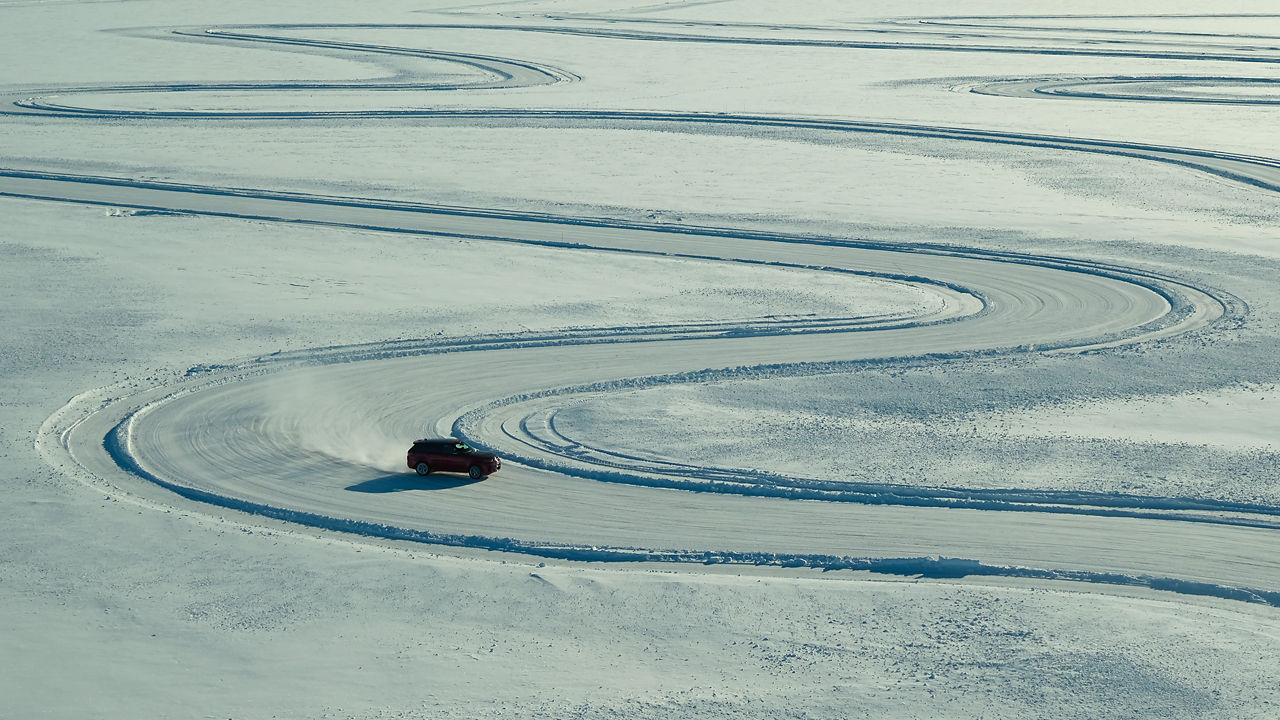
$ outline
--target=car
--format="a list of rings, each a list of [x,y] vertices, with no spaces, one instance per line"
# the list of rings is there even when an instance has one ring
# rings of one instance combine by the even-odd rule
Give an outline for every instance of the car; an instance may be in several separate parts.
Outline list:
[[[466,473],[474,480],[479,480],[498,471],[501,467],[501,460],[495,454],[478,451],[466,443],[454,438],[429,438],[415,440],[407,455],[407,465],[422,477],[436,471]]]

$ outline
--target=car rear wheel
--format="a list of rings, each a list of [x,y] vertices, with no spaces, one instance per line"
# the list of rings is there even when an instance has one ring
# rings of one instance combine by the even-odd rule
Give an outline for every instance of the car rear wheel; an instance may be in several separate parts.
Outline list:
[[[483,476],[483,472],[479,466],[472,465],[469,469],[468,473],[470,477],[474,480],[479,480]]]
[[[415,468],[416,471],[419,476],[425,476],[429,474],[431,470],[427,462],[419,462]]]

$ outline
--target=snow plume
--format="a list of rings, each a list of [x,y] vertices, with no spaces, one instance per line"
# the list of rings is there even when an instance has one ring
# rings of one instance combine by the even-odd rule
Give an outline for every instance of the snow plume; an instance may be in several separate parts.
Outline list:
[[[282,432],[282,437],[292,437],[297,448],[324,454],[341,461],[370,467],[389,472],[406,472],[405,453],[415,436],[412,429],[396,429],[385,414],[377,412],[378,403],[368,402],[360,389],[343,384],[339,385],[307,372],[281,374],[264,384],[262,401],[267,410],[264,416]]]

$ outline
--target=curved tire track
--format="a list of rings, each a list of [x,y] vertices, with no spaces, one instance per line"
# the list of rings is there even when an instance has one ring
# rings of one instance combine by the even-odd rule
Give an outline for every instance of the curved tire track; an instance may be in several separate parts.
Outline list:
[[[392,111],[221,111],[167,114],[144,111],[98,109],[64,104],[47,98],[91,94],[116,95],[154,93],[239,92],[248,96],[285,92],[357,91],[375,93],[398,91],[466,91],[519,88],[581,80],[579,76],[549,65],[503,57],[386,45],[276,36],[211,28],[202,30],[172,30],[167,34],[133,31],[144,36],[200,42],[337,51],[344,56],[399,56],[451,63],[478,72],[479,78],[438,82],[355,81],[345,82],[105,84],[10,91],[0,96],[0,104],[10,107],[0,114],[84,117],[134,117],[319,118],[355,117]],[[334,26],[315,25],[307,27],[322,29]]]
[[[1239,48],[1241,38],[1280,41],[1277,37],[1171,33],[1147,33],[1119,30],[970,24],[941,22],[947,18],[911,18],[835,29],[842,37],[832,38],[833,28],[777,24],[714,22],[644,18],[627,18],[610,15],[552,15],[547,18],[554,21],[606,22],[612,25],[669,25],[762,31],[770,35],[715,35],[683,32],[607,29],[598,27],[570,27],[539,25],[484,25],[510,31],[539,32],[646,41],[708,43],[777,46],[1045,55],[1266,63],[1280,63],[1280,43]],[[1124,33],[1136,48],[1125,48],[1113,39],[1104,47],[1089,44],[1090,40],[1048,35],[1052,33]],[[776,37],[779,30],[810,31],[825,37]],[[1195,42],[1186,37],[1223,40],[1223,44]],[[465,25],[417,25],[424,28],[461,28]],[[1176,40],[1150,41],[1150,36],[1173,35]],[[956,42],[957,31],[970,31],[965,42]],[[946,38],[950,42],[932,42],[915,38]],[[1158,17],[1162,16],[1069,16],[1074,17]],[[892,35],[904,36],[902,40],[880,39]],[[1181,17],[1236,17],[1240,16],[1207,15]],[[993,16],[985,19],[1002,19],[1022,16]],[[1269,14],[1243,17],[1276,18]],[[1057,41],[1057,45],[1039,44]]]
[[[1243,53],[1221,53],[1221,47],[1181,43],[1156,43],[1192,47],[1188,50],[1149,49],[1129,51],[1121,47],[1063,47],[958,43],[896,42],[873,40],[731,36],[537,24],[401,23],[281,24],[170,30],[166,36],[147,29],[127,31],[147,37],[164,37],[186,41],[331,51],[357,56],[406,56],[454,63],[477,70],[487,78],[437,83],[358,82],[344,83],[170,83],[60,87],[0,93],[0,105],[12,106],[2,114],[40,114],[65,117],[298,119],[305,118],[422,117],[433,115],[430,109],[380,109],[341,111],[178,111],[107,109],[50,101],[52,95],[221,92],[342,91],[356,90],[373,92],[467,90],[525,87],[582,79],[573,73],[539,63],[508,58],[380,44],[359,43],[265,34],[261,30],[378,29],[551,33],[604,38],[668,42],[688,42],[867,49],[885,49],[1153,58],[1245,62],[1280,63],[1280,46],[1266,46]],[[950,31],[914,30],[910,26],[939,24],[957,28],[1033,32],[1082,30],[1078,28],[1045,28],[953,23],[965,19],[993,20],[999,17],[963,18],[918,18],[885,23],[881,29],[846,29],[846,34],[879,36],[887,32],[954,36]],[[547,16],[551,21],[606,21],[612,24],[674,24],[667,20],[580,15],[576,16]],[[680,26],[738,27],[762,30],[825,30],[801,26],[683,22]],[[1025,95],[1026,89],[1016,81],[994,87],[988,94]],[[1123,99],[1154,99],[1149,97],[1102,94],[1096,96]],[[1239,40],[1232,36],[1188,35]],[[1003,39],[1020,41],[1026,38],[1015,34]],[[1257,78],[1237,78],[1239,82],[1265,81]],[[1127,31],[1102,29],[1097,31],[1134,34]],[[1183,102],[1213,102],[1178,97]],[[1072,95],[1066,88],[1057,94]]]
[[[1251,77],[1184,76],[1159,76],[1015,79],[993,81],[967,87],[968,92],[985,95],[1022,98],[1065,98],[1235,105],[1280,105],[1280,79]],[[1228,89],[1232,86],[1269,90],[1273,96],[1250,97],[1242,94],[1232,94],[1225,89],[1217,92],[1211,88],[1215,85]],[[1187,84],[1208,86],[1208,90],[1192,93],[1162,93],[1159,88],[1163,86],[1174,87]]]
[[[506,458],[527,466],[595,481],[750,496],[872,504],[1145,518],[1280,529],[1280,506],[1211,499],[1059,490],[930,486],[856,480],[825,480],[722,465],[733,458],[710,458],[700,465],[619,452],[606,447],[594,447],[561,432],[556,421],[559,410],[610,389],[606,387],[572,388],[502,400],[463,416],[454,425],[454,435],[475,442],[483,442]],[[695,376],[637,385],[641,387],[752,375],[745,373],[721,373],[709,378]],[[857,363],[825,367],[826,372],[858,372]]]
[[[193,187],[11,174],[0,176],[3,192],[219,215],[360,226],[393,231],[555,244],[566,231],[574,244],[627,252],[671,252],[752,262],[784,261],[797,266],[896,272],[935,280],[943,288],[970,288],[987,309],[954,321],[874,330],[623,342],[606,336],[524,344],[517,339],[473,346],[391,345],[345,349],[266,360],[116,402],[45,435],[92,473],[128,486],[128,472],[189,498],[312,525],[380,536],[582,559],[728,561],[1055,577],[1155,585],[1173,583],[1158,571],[1168,556],[1141,557],[1113,549],[1102,559],[1082,564],[1062,548],[1117,541],[1133,529],[1114,518],[1039,516],[1034,524],[1037,541],[1017,531],[1018,548],[996,542],[994,532],[1027,525],[1021,513],[945,515],[969,510],[824,503],[657,489],[595,482],[511,464],[491,482],[399,494],[389,503],[385,493],[424,489],[405,473],[388,474],[320,453],[299,453],[303,437],[331,431],[330,418],[377,415],[376,430],[391,439],[449,430],[472,409],[486,407],[496,398],[543,392],[586,382],[612,388],[665,380],[655,372],[707,378],[706,368],[813,363],[966,353],[1025,352],[1028,345],[1070,348],[1172,334],[1203,325],[1239,309],[1174,280],[1059,258],[689,228],[673,233],[656,227],[579,218],[519,217],[515,214]],[[1236,569],[1214,570],[1221,557],[1206,558],[1185,581],[1207,593],[1264,597],[1266,585],[1247,585]],[[323,405],[291,406],[289,383],[305,384]],[[1130,518],[1164,541],[1183,524]],[[973,562],[894,560],[921,554],[970,556]],[[404,393],[426,374],[434,391]],[[1196,528],[1191,533],[1237,533],[1250,528]],[[752,519],[761,515],[772,518],[766,533]],[[17,193],[12,183],[39,185]]]

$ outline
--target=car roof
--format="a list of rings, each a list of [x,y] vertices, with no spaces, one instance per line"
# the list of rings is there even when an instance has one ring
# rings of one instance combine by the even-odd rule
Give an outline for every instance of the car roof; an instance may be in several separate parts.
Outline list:
[[[455,444],[461,441],[454,438],[425,438],[413,441],[415,445],[421,444],[438,443],[446,443]]]

